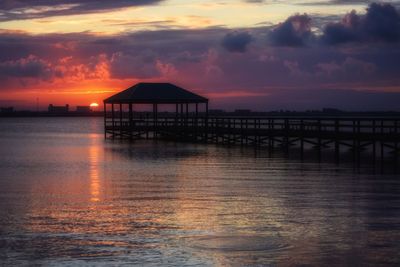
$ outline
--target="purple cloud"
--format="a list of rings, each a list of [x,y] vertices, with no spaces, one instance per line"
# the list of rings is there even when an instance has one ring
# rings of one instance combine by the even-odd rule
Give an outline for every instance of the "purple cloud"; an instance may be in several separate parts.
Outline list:
[[[400,14],[392,5],[388,4],[372,3],[367,9],[367,13],[364,15],[359,15],[354,11],[351,12],[344,17],[341,22],[328,24],[324,30],[321,39],[324,43],[333,45],[336,44],[351,42],[385,42],[392,43],[400,41]]]
[[[282,23],[276,26],[268,35],[269,40],[272,45],[279,46],[288,46],[290,47],[303,46],[313,38],[313,35],[311,31],[311,19],[307,14],[301,15],[297,14],[297,15],[292,16]]]
[[[33,55],[29,55],[28,57],[15,60],[0,62],[0,77],[8,78],[11,77],[19,77],[38,78],[43,79],[48,78],[51,74],[51,67],[49,63]]]
[[[222,45],[227,51],[234,52],[243,53],[246,51],[247,47],[253,40],[253,38],[251,34],[247,32],[232,32],[234,33],[230,33],[226,34],[222,40]]]

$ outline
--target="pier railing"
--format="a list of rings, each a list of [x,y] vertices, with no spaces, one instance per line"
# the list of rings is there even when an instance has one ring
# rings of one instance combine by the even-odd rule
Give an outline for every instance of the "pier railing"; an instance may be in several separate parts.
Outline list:
[[[369,149],[375,158],[377,154],[382,157],[388,151],[396,157],[399,151],[400,133],[400,118],[357,117],[215,117],[187,116],[181,117],[167,116],[153,117],[148,115],[130,117],[122,116],[118,119],[105,117],[105,138],[134,139],[172,139],[178,141],[186,141],[223,144],[229,144],[252,145],[258,147],[265,146],[271,148],[278,146],[288,149],[293,146],[299,146],[302,152],[305,147],[310,145],[320,151],[325,148],[333,148],[337,157],[339,157],[339,151],[344,147],[350,148],[356,154]]]
[[[166,116],[155,119],[150,116],[141,116],[130,119],[125,117],[121,119],[116,119],[112,120],[107,117],[105,126],[106,130],[116,130],[132,128],[133,131],[136,128],[149,127],[148,131],[153,131],[155,126],[161,131],[163,127],[196,128],[207,128],[209,131],[222,129],[235,131],[236,129],[263,131],[267,130],[272,131],[293,131],[335,133],[338,134],[342,133],[365,134],[391,134],[395,135],[400,133],[400,118],[332,118],[286,117],[259,118],[253,117],[183,117],[185,118]]]

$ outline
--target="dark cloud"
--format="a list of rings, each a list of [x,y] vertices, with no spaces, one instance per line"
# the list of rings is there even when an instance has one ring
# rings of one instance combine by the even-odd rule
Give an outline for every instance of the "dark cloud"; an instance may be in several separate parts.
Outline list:
[[[292,47],[305,45],[308,42],[313,39],[313,35],[311,31],[311,19],[307,14],[301,15],[297,14],[288,18],[287,20],[282,23],[278,25],[269,33],[268,38],[272,45],[279,46],[292,46]]]
[[[226,34],[222,40],[222,45],[227,51],[234,52],[244,53],[246,51],[247,47],[253,39],[252,35],[250,33],[246,32],[232,32],[234,33],[230,33]]]
[[[16,77],[20,77],[35,78],[44,79],[48,78],[51,74],[51,69],[50,64],[43,60],[33,55],[29,55],[28,57],[15,60],[6,61],[4,62],[0,62],[0,77],[9,78]]]
[[[297,47],[309,44],[334,45],[351,42],[366,43],[384,42],[385,43],[395,43],[400,41],[400,13],[392,4],[373,3],[368,6],[365,14],[359,15],[354,10],[347,14],[338,22],[333,22],[333,20],[337,20],[338,16],[323,17],[319,16],[312,23],[316,25],[311,25],[311,18],[307,15],[295,15],[290,17],[270,30],[268,34],[268,39],[269,43],[275,46],[280,46]],[[322,35],[317,35],[311,31],[311,26],[316,26],[322,30]]]
[[[109,1],[87,0],[9,0],[4,1],[0,1],[0,20],[4,21],[35,18],[40,18],[52,16],[67,15],[72,15],[89,13],[102,12],[122,8],[137,6],[157,4],[164,0],[115,0]]]
[[[350,12],[343,18],[341,22],[328,24],[325,28],[321,37],[322,42],[328,44],[337,44],[351,42],[387,42],[391,43],[400,41],[400,16],[398,11],[390,4],[382,4],[372,3],[367,9],[367,13],[364,15],[359,15],[354,11]]]

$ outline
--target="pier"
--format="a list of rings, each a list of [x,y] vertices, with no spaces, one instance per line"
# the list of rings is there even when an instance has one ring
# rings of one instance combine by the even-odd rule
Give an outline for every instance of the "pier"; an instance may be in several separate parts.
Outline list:
[[[302,156],[306,149],[311,148],[320,156],[324,149],[334,151],[336,161],[340,160],[341,152],[350,151],[355,160],[360,159],[362,153],[366,154],[374,161],[378,159],[382,160],[387,157],[391,157],[397,162],[400,149],[400,118],[372,117],[328,117],[306,116],[298,117],[292,116],[278,117],[236,117],[208,116],[208,99],[196,95],[181,88],[177,89],[169,84],[139,84],[104,101],[104,138],[137,140],[142,139],[153,139],[233,145],[252,146],[256,148],[281,149],[288,153],[291,148],[298,148]],[[152,106],[152,112],[142,112],[134,111],[134,106],[145,104]],[[164,90],[165,86],[170,89],[167,100],[156,90]],[[169,111],[159,112],[157,108],[161,105],[169,105]],[[143,97],[143,91],[150,94]],[[203,110],[199,110],[199,105],[203,105]]]

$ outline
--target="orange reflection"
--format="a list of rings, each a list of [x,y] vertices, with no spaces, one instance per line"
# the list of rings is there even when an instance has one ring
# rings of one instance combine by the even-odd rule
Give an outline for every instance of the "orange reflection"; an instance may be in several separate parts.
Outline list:
[[[93,202],[98,202],[100,199],[100,189],[99,168],[99,161],[98,157],[99,153],[99,147],[95,144],[94,144],[89,147],[89,159],[90,167],[89,171],[90,179],[90,192],[91,198],[89,199]],[[95,135],[94,135],[95,136],[90,136],[94,141],[96,137]]]

